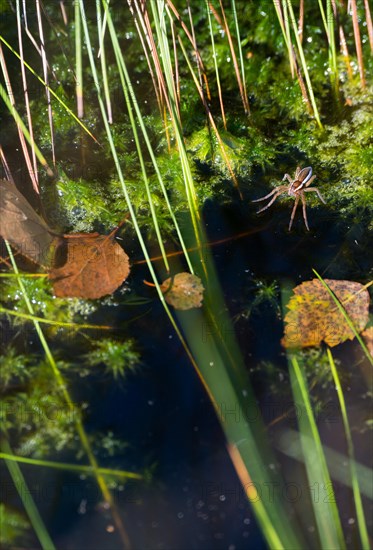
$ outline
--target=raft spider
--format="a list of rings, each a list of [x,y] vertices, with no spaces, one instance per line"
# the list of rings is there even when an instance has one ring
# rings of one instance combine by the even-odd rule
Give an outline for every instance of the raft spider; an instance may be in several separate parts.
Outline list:
[[[302,200],[303,217],[307,229],[309,232],[306,210],[306,203],[305,192],[316,192],[321,201],[325,204],[325,201],[316,187],[308,187],[316,177],[316,175],[312,175],[312,167],[306,167],[302,169],[298,166],[294,175],[293,180],[288,173],[285,174],[282,181],[286,179],[288,180],[290,185],[282,185],[276,188],[264,197],[251,201],[253,202],[257,202],[265,200],[273,195],[273,197],[267,205],[259,210],[258,213],[263,211],[270,207],[281,194],[287,191],[288,195],[295,198],[295,203],[292,212],[289,225],[289,232],[291,229],[297,207],[300,199]]]

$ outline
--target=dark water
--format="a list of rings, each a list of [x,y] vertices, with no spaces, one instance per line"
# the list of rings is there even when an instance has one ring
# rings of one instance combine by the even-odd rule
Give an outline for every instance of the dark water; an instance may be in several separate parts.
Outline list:
[[[84,425],[88,434],[111,432],[128,446],[110,456],[102,452],[96,457],[100,466],[137,472],[151,470],[151,482],[130,481],[113,494],[133,547],[137,549],[202,550],[238,550],[250,548],[266,548],[226,450],[222,431],[211,405],[181,345],[152,290],[142,286],[141,280],[150,278],[146,267],[134,264],[128,285],[141,295],[155,298],[152,302],[131,309],[126,305],[101,309],[91,320],[119,327],[132,318],[139,317],[126,330],[136,341],[141,353],[142,365],[137,373],[129,375],[125,382],[113,381],[109,376],[97,375],[75,380],[72,386],[74,401],[88,404]],[[310,232],[306,231],[299,211],[291,234],[287,229],[292,204],[276,204],[260,217],[246,200],[234,201],[220,206],[211,201],[205,204],[204,215],[209,242],[227,241],[210,246],[224,295],[247,368],[251,372],[259,406],[268,422],[273,421],[268,404],[289,403],[289,392],[272,395],[266,372],[261,372],[261,364],[266,361],[275,364],[279,385],[286,383],[286,356],[280,344],[283,326],[273,304],[264,303],[246,319],[242,314],[255,295],[257,280],[277,281],[279,286],[288,282],[294,285],[314,277],[312,266],[325,277],[355,279],[368,270],[371,259],[367,253],[363,233],[359,225],[350,226],[327,206],[309,209]],[[101,495],[94,478],[80,478],[74,474],[27,467],[22,468],[39,509],[58,549],[114,549],[122,547],[109,514],[101,504]],[[350,491],[341,484],[336,484],[337,495],[345,504],[341,506],[342,522],[352,546],[356,536],[356,528],[348,523],[353,511]],[[340,420],[320,425],[320,431],[328,444],[342,453],[346,451]],[[351,417],[356,426],[364,421],[364,403],[352,397],[364,393],[358,373],[350,382]],[[347,369],[362,361],[355,343],[346,343],[335,352]],[[366,436],[357,434],[357,459],[366,464],[372,447]],[[280,461],[290,481],[299,467],[292,459],[281,456]],[[66,355],[75,354],[74,342],[65,342]],[[317,547],[317,540],[310,530],[308,542],[310,547]],[[286,427],[296,428],[295,422],[284,422],[277,433]],[[71,457],[58,455],[57,460],[71,462]],[[18,502],[14,493],[10,501]],[[132,258],[139,253],[135,247]]]

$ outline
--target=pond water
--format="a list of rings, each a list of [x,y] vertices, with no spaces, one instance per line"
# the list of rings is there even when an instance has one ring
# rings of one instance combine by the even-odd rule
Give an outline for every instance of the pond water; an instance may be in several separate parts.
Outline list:
[[[46,275],[50,265],[37,266],[16,253],[16,261],[32,305],[27,307],[4,242],[0,243],[5,277],[0,280],[2,305],[1,416],[3,420],[0,469],[4,497],[0,520],[6,527],[4,548],[54,548],[44,537],[47,531],[57,549],[232,550],[275,548],[270,527],[294,533],[303,548],[330,547],[316,519],[318,505],[337,502],[346,548],[362,548],[357,515],[352,492],[345,429],[325,343],[290,352],[282,344],[287,303],[294,287],[317,277],[358,282],[368,287],[373,275],[372,218],[373,91],[358,81],[359,65],[352,63],[353,77],[348,76],[343,56],[339,59],[340,89],[336,94],[329,74],[331,54],[320,14],[306,5],[308,27],[304,47],[324,129],[305,92],[291,76],[284,39],[274,7],[267,2],[240,4],[241,43],[249,88],[250,117],[243,108],[229,43],[220,17],[212,10],[217,53],[213,53],[207,17],[200,4],[191,2],[194,18],[181,12],[195,30],[213,95],[202,103],[183,51],[185,24],[178,43],[168,40],[179,60],[172,77],[181,76],[180,127],[173,125],[170,88],[161,112],[131,11],[117,2],[114,23],[142,115],[130,122],[121,70],[110,21],[103,23],[110,41],[105,54],[96,32],[97,5],[88,4],[82,20],[63,3],[45,8],[51,86],[74,112],[79,67],[75,28],[87,32],[83,46],[84,131],[57,100],[49,113],[42,88],[30,86],[35,139],[51,167],[53,163],[48,114],[53,120],[57,158],[53,177],[40,170],[40,199],[34,192],[16,124],[9,108],[2,113],[2,179],[14,179],[18,189],[57,233],[108,233],[134,208],[114,238],[130,257],[131,271],[127,280],[112,295],[96,300],[60,299],[47,277],[26,278],[32,271]],[[352,435],[362,502],[368,529],[373,528],[370,419],[372,380],[370,361],[355,337],[331,349],[340,378]],[[154,154],[195,271],[206,287],[203,309],[176,312],[171,306],[172,324],[153,284],[151,268],[161,282],[171,274],[189,270],[151,158]],[[287,230],[295,199],[284,194],[262,213],[256,213],[266,202],[252,203],[281,183],[284,173],[312,165],[325,205],[312,193],[307,195],[308,232],[299,205],[291,231]],[[310,474],[307,454],[312,452],[316,465],[322,460],[304,435],[304,401],[295,401],[292,359],[301,362],[333,486]],[[107,58],[114,124],[103,124],[89,51],[97,55],[100,85],[106,81],[100,55]],[[0,32],[19,50],[15,13],[3,6]],[[105,472],[104,481],[73,467],[95,462],[100,468],[137,474],[142,479],[122,478]],[[23,84],[9,47],[4,58],[9,65],[9,78],[23,102]],[[224,128],[213,60],[218,62],[228,123]],[[352,21],[342,12],[349,49],[354,51]],[[154,47],[162,43],[152,2]],[[195,250],[197,231],[206,232],[203,250]],[[169,273],[160,257],[160,240],[168,253]],[[40,38],[40,15],[32,19],[32,33]],[[140,232],[152,261],[147,266],[139,239]],[[39,67],[39,52],[30,50],[30,65]],[[257,502],[275,515],[263,519]],[[362,45],[368,53],[367,15]],[[112,510],[103,496],[109,489],[114,502]],[[366,71],[371,74],[373,62],[366,54]],[[233,9],[227,18],[234,29],[236,22]],[[73,327],[73,323],[95,325],[95,329]],[[120,180],[121,169],[124,175],[126,202]],[[19,106],[20,116],[27,119],[27,109]],[[65,249],[59,260],[61,267],[68,256]],[[163,237],[157,242],[155,220]],[[95,37],[91,47],[87,46],[88,34]],[[20,228],[15,225],[15,251]],[[186,59],[196,58],[193,46]],[[235,395],[233,403],[221,397]],[[175,17],[173,33],[181,22]],[[299,61],[298,76],[305,70]]]

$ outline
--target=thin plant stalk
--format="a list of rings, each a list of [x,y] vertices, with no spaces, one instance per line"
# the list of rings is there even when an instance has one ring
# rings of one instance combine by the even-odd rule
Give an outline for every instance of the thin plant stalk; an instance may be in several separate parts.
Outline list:
[[[235,0],[231,0],[232,11],[234,20],[237,40],[237,45],[239,53],[240,65],[242,86],[243,90],[243,102],[246,114],[249,114],[250,108],[248,99],[246,83],[245,70],[241,41],[239,25],[238,20]]]
[[[26,111],[27,114],[28,126],[30,132],[31,144],[32,166],[32,170],[29,169],[30,178],[35,192],[39,194],[38,175],[38,169],[37,160],[33,143],[34,145],[33,129],[29,98],[27,79],[24,62],[23,37],[21,22],[20,0],[16,0],[16,7],[17,29],[20,58],[20,67],[22,78]],[[27,165],[27,154],[25,160]]]
[[[337,369],[330,349],[328,346],[327,351],[330,366],[335,386],[337,396],[339,401],[342,417],[347,443],[348,450],[351,481],[356,511],[356,514],[361,542],[361,548],[364,550],[370,550],[369,536],[365,519],[356,467],[354,448],[352,438],[344,396]]]
[[[105,325],[96,325],[84,323],[80,324],[79,323],[58,321],[55,320],[37,316],[30,314],[23,313],[19,311],[10,310],[1,306],[0,307],[0,313],[29,321],[47,324],[52,326],[56,326],[74,329],[111,330],[113,327]],[[4,276],[11,276],[12,274],[7,274]],[[18,278],[20,277],[16,274],[13,274]],[[29,274],[26,274],[26,279]],[[0,274],[1,277],[4,274]],[[21,277],[24,277],[23,273]]]
[[[299,12],[298,27],[298,32],[301,43],[303,41],[304,21],[304,0],[300,0]]]
[[[364,69],[363,53],[362,49],[358,17],[357,9],[356,0],[351,0],[352,18],[353,26],[355,42],[360,78],[361,85],[363,89],[366,88],[366,83]]]
[[[97,25],[99,40],[99,57],[101,61],[101,69],[103,85],[105,99],[108,118],[109,123],[113,122],[112,108],[110,94],[108,76],[107,69],[107,65],[105,53],[105,46],[106,18],[106,13],[104,13],[104,18],[102,21],[101,6],[101,0],[96,0]]]
[[[17,456],[8,452],[0,452],[0,459],[40,467],[44,467],[59,470],[67,471],[87,475],[95,475],[95,472],[91,466],[81,465],[52,461],[21,456]],[[117,470],[99,467],[97,470],[101,475],[125,480],[127,479],[142,480],[143,476],[137,473],[121,470]]]
[[[12,459],[13,453],[7,440],[3,436],[1,443],[1,448],[8,457],[3,457],[11,477],[28,516],[31,524],[37,536],[43,550],[55,550],[55,546],[48,532],[40,515],[37,507],[32,497],[32,493],[28,488],[26,481],[18,464]]]
[[[246,114],[249,114],[250,110],[248,101],[247,96],[245,93],[244,85],[241,76],[234,47],[232,38],[226,16],[222,0],[219,0],[219,2],[223,18],[224,24],[224,29],[226,33],[230,49],[237,81],[238,83],[240,93]]]
[[[313,271],[322,284],[334,301],[337,307],[343,316],[347,324],[354,334],[357,339],[369,362],[373,367],[373,358],[366,346],[366,345],[357,330],[354,324],[347,313],[343,305],[339,300],[331,289],[324,280],[314,268]]]
[[[347,71],[347,74],[350,81],[353,79],[353,74],[351,66],[349,53],[345,36],[343,29],[343,28],[340,24],[339,28],[340,46],[340,47],[346,67]]]
[[[83,78],[82,55],[82,45],[81,30],[80,11],[78,2],[75,2],[75,7],[74,11],[75,19],[75,76],[76,82],[75,87],[77,107],[77,115],[79,119],[83,118],[84,114],[83,93]]]
[[[336,94],[338,93],[338,77],[337,58],[336,51],[335,32],[334,21],[335,17],[332,4],[332,0],[327,0],[327,18],[328,30],[329,56],[329,65],[331,73],[331,77],[333,88]]]
[[[371,51],[373,54],[373,27],[372,18],[371,14],[368,0],[364,0],[364,4],[366,17],[367,28],[370,46]]]
[[[289,372],[294,400],[301,408],[302,414],[298,415],[300,435],[303,451],[305,465],[310,486],[315,482],[322,483],[324,487],[333,487],[326,461],[319,432],[316,423],[311,403],[305,375],[302,365],[301,365],[293,354],[290,358]],[[324,550],[330,550],[330,548],[337,548],[341,550],[346,548],[339,516],[338,509],[335,502],[322,500],[324,501],[314,502],[312,498],[312,503],[320,540],[320,547]]]
[[[198,74],[199,81],[201,89],[203,89],[202,70],[201,64],[200,61],[201,57],[198,53],[198,48],[196,39],[192,13],[189,0],[187,0],[187,8],[188,12],[191,31],[192,41],[192,45],[195,53],[195,57]],[[175,28],[174,27],[173,23],[172,18],[170,18],[171,22],[171,29]],[[211,100],[211,97],[207,98]]]
[[[287,15],[287,9],[286,2],[283,0],[283,5],[284,15],[281,6],[281,0],[273,0],[273,2],[277,16],[283,36],[288,52],[288,57],[292,79],[295,75],[295,61],[293,53],[293,49],[290,36],[290,32],[289,23]]]
[[[51,98],[49,87],[49,83],[48,66],[46,53],[45,46],[43,26],[42,18],[40,8],[40,0],[35,0],[36,6],[36,12],[38,25],[38,29],[40,41],[40,46],[41,58],[45,84],[45,92],[47,101],[48,117],[49,124],[50,130],[50,137],[52,158],[53,166],[57,165],[56,164],[55,152],[54,133],[54,129],[52,109]]]
[[[220,106],[222,117],[224,128],[227,129],[226,119],[221,87],[219,71],[217,60],[217,55],[215,47],[215,42],[214,35],[212,27],[211,15],[210,14],[209,0],[206,0],[206,9],[209,27],[211,44],[212,46],[212,54],[213,58],[216,77],[218,93]]]

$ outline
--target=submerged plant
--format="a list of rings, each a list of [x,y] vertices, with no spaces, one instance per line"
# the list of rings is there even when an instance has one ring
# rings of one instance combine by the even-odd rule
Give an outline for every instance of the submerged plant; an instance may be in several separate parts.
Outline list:
[[[135,342],[131,339],[122,342],[107,338],[101,340],[94,344],[93,348],[85,357],[85,362],[91,366],[95,366],[104,365],[106,373],[114,377],[114,379],[125,378],[129,372],[136,371],[140,364],[140,355],[136,348]]]

